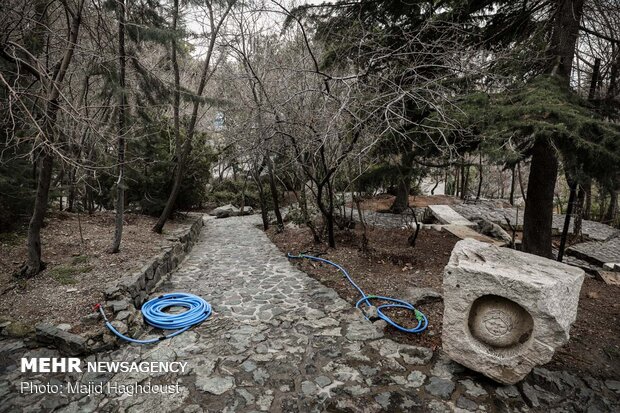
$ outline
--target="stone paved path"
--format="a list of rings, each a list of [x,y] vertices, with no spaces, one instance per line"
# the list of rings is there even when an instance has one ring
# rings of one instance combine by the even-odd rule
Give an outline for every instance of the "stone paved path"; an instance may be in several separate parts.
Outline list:
[[[539,369],[520,386],[498,386],[424,348],[402,345],[382,337],[383,331],[364,319],[334,292],[294,268],[258,228],[256,216],[209,221],[188,259],[163,287],[164,291],[187,291],[206,297],[216,310],[213,318],[192,330],[172,339],[150,346],[121,345],[118,350],[89,357],[88,361],[187,361],[189,370],[184,373],[123,373],[21,374],[17,365],[21,357],[43,357],[58,356],[53,349],[27,349],[22,341],[6,340],[0,341],[0,412],[26,411],[101,412],[212,412],[383,411],[456,412],[477,411],[529,411],[552,406],[558,411],[606,412],[618,407],[618,382],[582,378],[566,373]],[[106,394],[96,396],[19,394],[20,381],[61,383],[65,381],[98,382],[180,384],[179,394],[123,396]]]

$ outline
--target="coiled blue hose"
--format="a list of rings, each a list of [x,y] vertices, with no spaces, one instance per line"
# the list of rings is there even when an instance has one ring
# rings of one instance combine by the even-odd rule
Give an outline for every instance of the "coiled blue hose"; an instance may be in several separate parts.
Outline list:
[[[390,297],[371,295],[366,295],[364,291],[356,284],[346,270],[341,266],[331,261],[319,257],[302,254],[295,255],[288,253],[287,256],[288,259],[300,259],[304,258],[328,264],[335,267],[344,275],[354,288],[356,288],[362,297],[356,304],[356,308],[360,308],[360,305],[372,306],[371,300],[381,300],[388,303],[377,306],[377,311],[378,317],[384,320],[398,330],[409,333],[421,333],[427,328],[428,324],[427,317],[421,312],[414,307],[411,303]],[[397,323],[382,311],[389,309],[394,309],[396,308],[402,308],[413,312],[418,323],[414,328],[407,328]]]
[[[139,340],[128,337],[120,333],[108,320],[101,305],[97,304],[96,308],[98,308],[105,321],[106,326],[116,335],[120,338],[129,342],[140,344],[148,344],[157,342],[174,337],[186,331],[193,326],[198,324],[206,320],[211,315],[212,311],[211,305],[205,300],[198,296],[187,293],[168,293],[150,300],[143,304],[141,311],[145,322],[154,327],[165,330],[177,330],[170,334],[151,339]],[[177,314],[167,313],[162,310],[173,306],[184,307],[188,310]]]

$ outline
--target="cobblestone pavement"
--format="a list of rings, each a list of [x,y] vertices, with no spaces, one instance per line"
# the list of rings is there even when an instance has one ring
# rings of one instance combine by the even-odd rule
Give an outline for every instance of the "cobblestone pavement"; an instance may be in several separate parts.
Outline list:
[[[187,361],[187,370],[182,373],[73,373],[61,374],[19,373],[20,357],[53,357],[59,355],[53,350],[42,348],[28,349],[24,342],[12,339],[0,341],[0,412],[29,411],[90,412],[161,412],[270,411],[274,412],[339,411],[497,412],[512,411],[569,411],[608,412],[618,408],[619,381],[605,381],[539,368],[518,386],[499,386],[425,348],[399,344],[384,337],[382,328],[365,320],[333,291],[296,269],[256,226],[257,216],[208,221],[199,241],[181,267],[163,287],[164,291],[186,291],[203,296],[212,303],[215,313],[210,320],[182,335],[150,346],[121,345],[118,350],[91,356],[85,361]],[[19,394],[21,382],[62,384],[67,381],[84,383],[151,384],[179,384],[180,392],[173,394],[100,394],[91,396],[72,394]]]

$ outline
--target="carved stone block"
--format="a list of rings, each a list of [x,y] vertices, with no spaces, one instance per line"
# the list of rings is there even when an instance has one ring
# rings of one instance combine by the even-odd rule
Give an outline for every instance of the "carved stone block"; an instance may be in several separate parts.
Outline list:
[[[521,380],[536,366],[550,361],[556,348],[568,342],[570,327],[576,317],[579,294],[584,277],[583,270],[540,257],[505,248],[501,248],[471,239],[465,239],[456,244],[444,272],[444,292],[443,349],[451,359],[504,384],[513,384]]]

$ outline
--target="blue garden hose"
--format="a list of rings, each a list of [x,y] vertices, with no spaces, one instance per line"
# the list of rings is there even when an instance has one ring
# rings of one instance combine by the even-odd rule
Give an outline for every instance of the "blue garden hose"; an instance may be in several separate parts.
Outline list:
[[[108,320],[101,305],[97,304],[94,308],[99,310],[105,321],[106,326],[116,335],[120,338],[129,342],[141,344],[146,344],[155,343],[178,335],[184,332],[207,319],[212,313],[211,305],[205,300],[198,296],[187,293],[168,293],[150,300],[143,304],[141,311],[145,322],[154,327],[165,330],[177,330],[170,334],[151,339],[139,340],[128,337],[117,331]],[[188,310],[177,314],[167,313],[162,310],[173,306],[184,307]]]
[[[371,300],[380,300],[388,303],[377,306],[377,311],[378,317],[384,320],[398,330],[409,333],[421,333],[427,328],[428,324],[427,317],[410,303],[405,301],[389,297],[373,295],[367,295],[353,280],[346,270],[341,266],[331,261],[319,257],[302,254],[295,255],[288,253],[286,258],[293,259],[301,259],[305,258],[311,260],[325,263],[335,267],[344,275],[351,284],[360,294],[362,298],[356,302],[356,308],[363,304],[368,307],[372,306]],[[391,309],[402,308],[413,312],[418,323],[414,328],[407,328],[395,322],[388,316],[384,314],[383,310]]]

